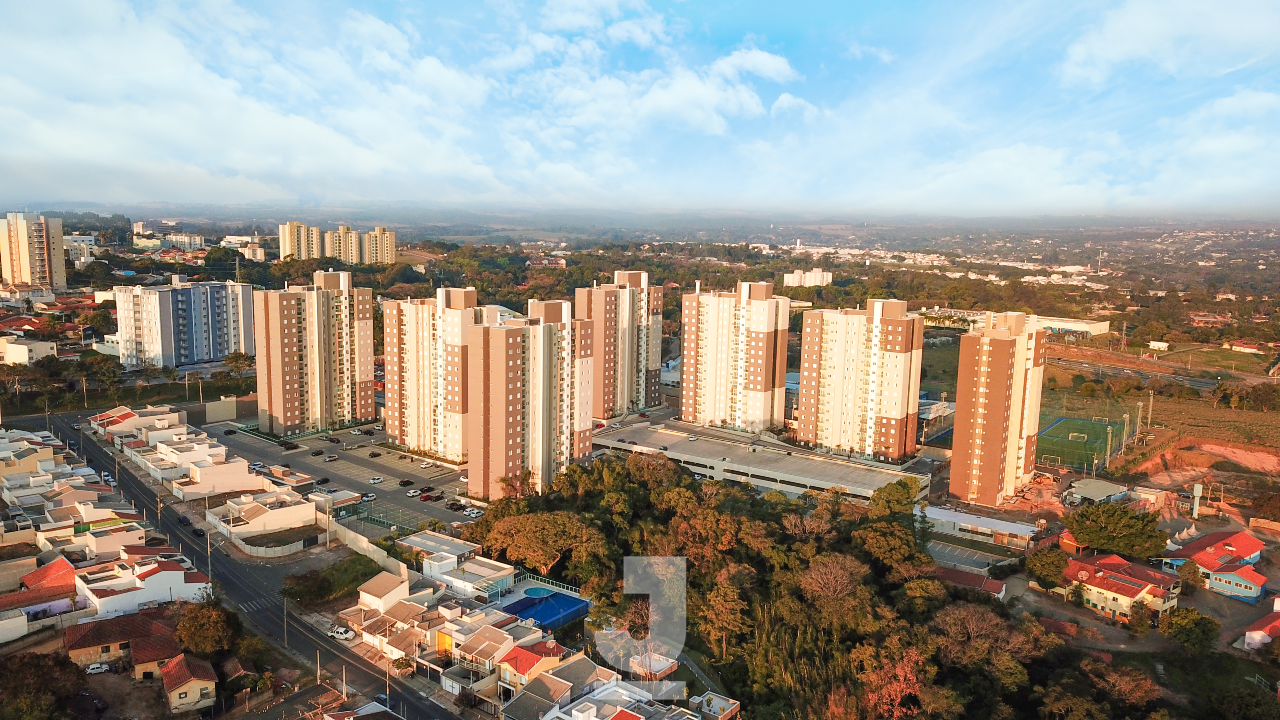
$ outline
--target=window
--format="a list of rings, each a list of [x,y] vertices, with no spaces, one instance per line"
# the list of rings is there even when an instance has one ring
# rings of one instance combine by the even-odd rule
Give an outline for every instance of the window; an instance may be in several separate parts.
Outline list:
[[[179,699],[184,699],[187,697],[188,693],[186,692],[180,692],[178,696]]]
[[[110,653],[110,647],[109,645],[105,645],[100,648],[100,653],[104,655]]]

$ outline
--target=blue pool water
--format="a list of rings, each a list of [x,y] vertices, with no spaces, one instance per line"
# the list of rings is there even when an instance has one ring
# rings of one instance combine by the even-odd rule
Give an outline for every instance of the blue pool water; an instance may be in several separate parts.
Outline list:
[[[532,597],[536,598],[547,597],[553,594],[554,590],[542,587],[533,587],[525,590],[524,595],[528,597]]]

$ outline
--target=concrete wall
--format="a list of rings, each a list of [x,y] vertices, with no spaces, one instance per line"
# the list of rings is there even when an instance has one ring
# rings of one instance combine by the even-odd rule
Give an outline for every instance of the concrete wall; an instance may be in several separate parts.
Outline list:
[[[401,562],[391,557],[384,551],[375,545],[366,537],[352,530],[329,518],[323,518],[318,515],[317,520],[322,525],[327,525],[333,536],[358,553],[370,558],[376,562],[386,571],[412,582],[422,577],[422,575]]]
[[[21,577],[37,569],[37,560],[35,556],[12,559],[8,561],[0,562],[0,591],[5,593],[17,590],[20,586]]]
[[[0,644],[7,643],[22,637],[28,633],[28,624],[26,615],[19,610],[5,613],[0,613]]]
[[[278,558],[300,552],[304,549],[304,541],[299,541],[285,546],[275,547],[260,547],[247,544],[239,537],[233,535],[229,538],[235,546],[243,552],[253,557],[266,558]]]
[[[0,526],[0,545],[14,544],[19,543],[36,543],[36,533],[34,529],[29,529],[6,532]]]

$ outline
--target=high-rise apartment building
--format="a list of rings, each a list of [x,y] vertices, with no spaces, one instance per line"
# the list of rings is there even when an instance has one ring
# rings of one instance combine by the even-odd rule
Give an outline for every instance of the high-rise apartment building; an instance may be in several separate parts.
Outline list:
[[[293,220],[279,226],[280,257],[285,260],[290,259],[300,260],[326,257],[325,240],[324,233],[321,228],[308,226]]]
[[[56,290],[66,289],[62,223],[61,218],[50,218],[32,213],[8,213],[0,222],[0,242],[5,243],[0,250],[0,276],[7,285],[29,285],[46,286]]]
[[[571,319],[571,303],[531,301],[524,319],[497,305],[477,306],[475,289],[438,289],[436,298],[384,302],[386,430],[392,442],[455,463],[467,462],[469,492],[475,497],[498,498],[507,493],[502,478],[518,478],[528,472],[530,490],[541,493],[567,463],[591,451],[592,321]]]
[[[950,493],[961,501],[994,507],[1012,497],[1031,479],[1035,461],[1045,354],[1045,331],[1036,329],[1036,322],[1022,313],[1011,312],[999,314],[987,313],[985,323],[961,337]]]
[[[591,411],[593,418],[607,419],[661,404],[660,383],[663,290],[661,286],[650,287],[646,271],[614,271],[614,283],[576,290],[574,308],[575,318],[593,321],[593,346],[591,350],[594,382]]]
[[[363,234],[345,225],[339,226],[337,230],[328,231],[291,221],[279,226],[281,258],[306,259],[329,257],[351,264],[389,264],[395,262],[395,233],[383,227],[376,227],[373,231]]]
[[[145,361],[157,367],[172,367],[220,360],[233,351],[255,355],[252,285],[233,282],[210,282],[188,283],[180,276],[175,276],[170,286],[118,286],[113,289],[116,303],[120,361],[126,369],[138,369]]]
[[[696,291],[682,296],[681,420],[702,425],[721,425],[754,432],[783,425],[785,413],[785,379],[790,302],[788,298],[773,295],[773,282],[738,282],[735,292]]]
[[[803,313],[798,404],[795,416],[796,438],[803,442],[880,461],[898,461],[915,454],[924,323],[921,317],[908,314],[906,302],[898,300],[869,300],[866,309],[812,310]]]
[[[350,272],[315,272],[312,285],[253,292],[254,320],[260,429],[283,437],[309,431],[331,429],[375,418],[373,310],[372,289],[352,287]]]

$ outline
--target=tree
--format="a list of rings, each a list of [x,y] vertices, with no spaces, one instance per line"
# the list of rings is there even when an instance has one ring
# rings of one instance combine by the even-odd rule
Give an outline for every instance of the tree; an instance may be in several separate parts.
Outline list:
[[[1159,518],[1157,514],[1137,512],[1119,504],[1107,503],[1095,503],[1086,505],[1065,516],[1062,520],[1077,541],[1098,550],[1115,552],[1132,557],[1149,558],[1164,550],[1168,542],[1167,534],[1157,528]]]
[[[393,669],[402,672],[414,669],[414,661],[408,657],[401,657],[394,660],[391,664]]]
[[[241,378],[246,373],[255,367],[255,358],[243,352],[237,351],[227,354],[223,359],[222,364],[237,379]]]
[[[209,656],[220,650],[229,649],[233,634],[225,609],[206,603],[190,603],[182,605],[174,637],[183,647],[201,656]]]
[[[241,660],[259,666],[268,657],[269,647],[265,641],[257,635],[247,634],[237,642],[235,656]]]
[[[1192,560],[1188,559],[1177,567],[1177,574],[1182,581],[1181,588],[1181,594],[1188,597],[1193,596],[1196,591],[1205,587],[1205,581],[1201,573],[1199,566]]]
[[[1067,554],[1058,548],[1043,548],[1032,553],[1026,561],[1026,568],[1037,580],[1041,586],[1047,590],[1064,583],[1064,574],[1068,566],[1069,558]]]
[[[1206,706],[1213,709],[1213,715],[1227,720],[1280,720],[1280,705],[1276,701],[1275,694],[1251,684],[1238,683],[1229,685],[1222,685],[1211,691],[1206,699]]]
[[[596,529],[584,523],[580,517],[570,512],[556,512],[511,516],[498,521],[490,532],[485,543],[491,550],[505,552],[509,560],[530,564],[541,574],[546,576],[567,552],[577,556],[586,553],[604,553],[607,549],[604,536]]]
[[[722,660],[727,659],[729,650],[728,644],[730,639],[739,636],[751,627],[744,616],[748,604],[741,599],[738,589],[729,583],[718,583],[708,596],[700,618],[700,624],[706,637],[713,642],[719,638],[721,650],[720,655]]]
[[[1128,625],[1131,632],[1137,637],[1143,637],[1150,633],[1151,625],[1151,611],[1144,601],[1136,601],[1131,607]]]
[[[432,518],[427,523],[427,529],[439,533],[447,533],[448,528],[442,520],[436,518]]]
[[[1161,616],[1159,624],[1159,632],[1180,645],[1191,654],[1204,654],[1212,650],[1220,632],[1220,623],[1215,619],[1204,615],[1194,608],[1181,607]]]

